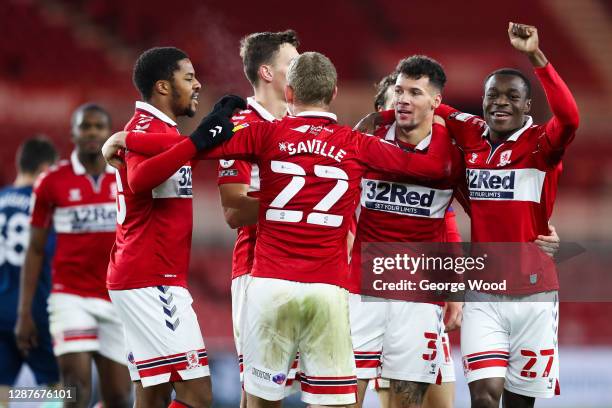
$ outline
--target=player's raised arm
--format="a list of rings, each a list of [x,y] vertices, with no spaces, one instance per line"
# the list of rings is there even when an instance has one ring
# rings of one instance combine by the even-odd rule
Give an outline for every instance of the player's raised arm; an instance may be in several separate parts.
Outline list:
[[[431,141],[426,154],[406,152],[395,146],[376,137],[360,134],[358,153],[360,160],[366,165],[376,170],[410,177],[420,180],[440,180],[450,176],[451,172],[451,153],[452,145],[445,127],[438,123],[433,123]]]
[[[539,47],[539,40],[537,28],[533,26],[518,24],[510,22],[508,32],[511,44],[517,50],[523,53],[529,58],[544,89],[551,110],[554,116],[546,125],[546,137],[552,150],[561,150],[572,141],[579,124],[579,114],[577,105],[569,89]]]

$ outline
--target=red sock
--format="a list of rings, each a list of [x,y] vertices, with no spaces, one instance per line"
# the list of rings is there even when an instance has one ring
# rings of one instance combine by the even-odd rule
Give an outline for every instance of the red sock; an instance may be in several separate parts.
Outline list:
[[[175,400],[172,401],[168,407],[169,408],[192,408],[191,406],[175,399]]]

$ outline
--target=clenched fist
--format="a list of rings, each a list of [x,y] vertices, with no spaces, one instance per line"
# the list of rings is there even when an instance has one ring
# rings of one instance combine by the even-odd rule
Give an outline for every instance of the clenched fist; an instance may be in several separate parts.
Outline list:
[[[539,47],[539,40],[537,28],[533,26],[510,22],[508,28],[508,33],[510,41],[513,47],[519,51],[525,53],[529,58],[533,65],[537,67],[544,67],[548,61]]]

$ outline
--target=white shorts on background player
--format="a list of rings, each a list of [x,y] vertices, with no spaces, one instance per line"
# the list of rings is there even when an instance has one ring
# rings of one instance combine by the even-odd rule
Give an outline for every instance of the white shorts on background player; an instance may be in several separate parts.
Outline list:
[[[300,361],[302,400],[308,404],[331,405],[344,405],[355,403],[356,387],[355,367],[350,336],[347,291],[337,286],[320,283],[304,283],[285,280],[253,277],[248,285],[242,319],[240,340],[244,356],[244,388],[247,393],[271,401],[281,400],[285,395],[285,383],[298,348],[300,352]]]
[[[232,315],[233,333],[235,345],[238,357],[240,377],[241,384],[243,382],[243,359],[242,348],[240,344],[240,328],[246,294],[246,290],[251,279],[250,274],[245,274],[232,279],[231,286],[232,308]],[[298,369],[299,359],[299,351],[286,380],[285,395],[290,395],[299,392],[300,388],[299,381],[295,381]]]
[[[475,292],[467,292],[463,312],[463,321],[461,331],[461,346],[464,370],[468,382],[488,378],[505,377],[504,389],[517,394],[538,398],[549,398],[559,394],[559,360],[557,340],[558,318],[558,297],[556,292],[546,292],[518,298]],[[511,301],[518,299],[522,301]]]
[[[197,317],[192,307],[192,298],[187,289],[175,286],[157,286],[136,289],[108,291],[124,323],[128,364],[132,381],[140,381],[144,387],[170,382],[193,379],[209,375],[208,358]]]
[[[48,306],[50,329],[50,333],[53,339],[53,348],[55,356],[60,356],[67,353],[94,352],[121,364],[126,364],[125,357],[125,347],[122,323],[113,304],[107,300],[91,297],[82,297],[77,295],[64,293],[52,293],[48,299]]]
[[[379,376],[389,379],[435,383],[440,382],[440,367],[443,360],[443,354],[441,346],[441,337],[444,331],[443,316],[443,308],[435,304],[395,301],[350,294],[351,329],[358,379],[372,379]]]

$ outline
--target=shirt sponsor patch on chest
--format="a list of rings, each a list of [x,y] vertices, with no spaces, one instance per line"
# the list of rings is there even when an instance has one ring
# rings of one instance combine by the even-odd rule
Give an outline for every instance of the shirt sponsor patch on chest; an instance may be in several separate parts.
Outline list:
[[[108,232],[114,232],[116,227],[116,205],[113,201],[109,203],[100,203],[56,208],[53,217],[54,227],[57,233],[85,233]]]
[[[152,190],[152,196],[154,199],[161,198],[192,198],[192,170],[191,166],[182,166],[180,169],[164,182]]]
[[[447,207],[449,205],[453,192],[451,189],[445,190],[409,184],[368,179],[363,179],[362,184],[361,205],[368,209],[409,216],[415,216],[431,218],[443,218]]]
[[[484,169],[467,169],[466,172],[467,181],[471,200],[507,200],[540,202],[541,194],[546,173],[537,169],[508,169],[504,170]]]

